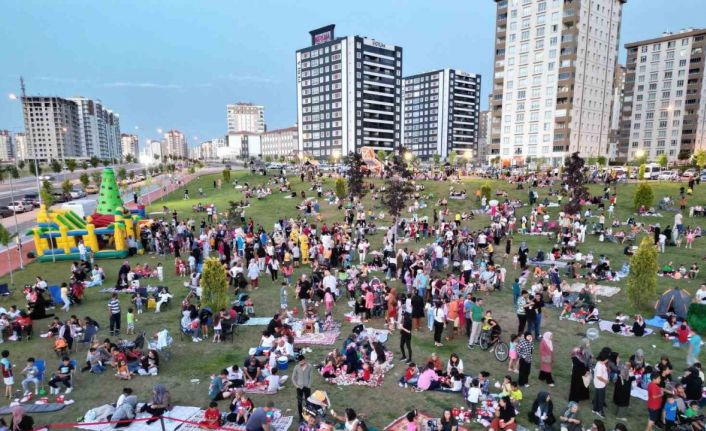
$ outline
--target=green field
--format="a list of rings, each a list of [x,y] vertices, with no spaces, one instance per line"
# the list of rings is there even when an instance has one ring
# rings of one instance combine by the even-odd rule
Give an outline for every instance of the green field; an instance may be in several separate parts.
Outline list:
[[[190,340],[178,341],[179,302],[186,293],[182,279],[174,275],[173,258],[162,259],[165,269],[166,283],[176,295],[174,304],[160,314],[142,314],[136,328],[151,333],[164,328],[168,328],[176,339],[171,360],[163,363],[158,377],[137,377],[129,382],[120,381],[109,372],[100,375],[78,374],[75,389],[71,396],[76,403],[53,415],[36,415],[35,420],[40,423],[73,421],[82,416],[88,408],[115,401],[123,386],[131,386],[143,401],[148,396],[150,386],[159,381],[169,387],[175,404],[206,406],[209,375],[233,363],[242,364],[248,348],[257,344],[262,327],[243,327],[233,343],[214,344],[210,342],[194,343]],[[416,408],[438,416],[443,409],[465,405],[459,394],[417,393],[399,388],[397,381],[404,367],[398,362],[381,388],[333,387],[316,376],[313,388],[327,390],[335,410],[351,407],[367,418],[370,425],[380,428],[409,409]],[[554,412],[557,417],[564,411],[569,389],[570,364],[569,353],[579,342],[587,328],[574,322],[558,321],[558,310],[546,308],[541,328],[553,331],[556,358],[554,373],[557,385],[549,391],[554,399]],[[147,212],[161,212],[164,206],[179,211],[180,218],[194,217],[198,226],[205,213],[192,213],[192,206],[199,202],[216,204],[219,212],[227,210],[228,201],[243,199],[241,192],[225,185],[222,190],[213,190],[215,175],[201,177],[188,185],[191,199],[183,200],[183,192],[178,190],[161,201],[154,202]],[[441,348],[434,348],[431,333],[424,332],[413,337],[414,360],[419,363],[436,349],[444,363],[452,352],[457,352],[465,362],[466,373],[478,374],[482,370],[490,371],[492,380],[501,380],[506,373],[507,363],[499,363],[487,352],[467,350],[465,340],[457,339]],[[593,344],[594,355],[605,345],[617,350],[625,361],[638,347],[644,348],[649,362],[654,362],[661,354],[668,353],[677,372],[684,367],[686,351],[675,349],[655,335],[642,339],[626,338],[603,332]],[[263,200],[253,200],[245,215],[269,231],[278,218],[296,217],[298,199],[284,199],[285,195],[276,192]],[[20,287],[42,274],[51,284],[59,284],[70,277],[69,263],[36,263],[15,274],[14,294],[0,302],[6,308],[13,304],[25,307]],[[472,195],[486,180],[468,179],[459,184],[425,181],[423,195],[429,206],[417,214],[430,216],[437,198],[448,197],[449,186],[466,189],[471,197],[464,201],[449,200],[450,214],[479,207]],[[1,347],[9,349],[19,372],[28,356],[48,359],[51,369],[58,363],[49,340],[36,337],[28,342],[7,342]],[[486,297],[486,309],[491,309],[508,334],[517,325],[511,305],[510,281],[518,275],[508,263],[507,288]],[[76,313],[79,317],[90,316],[104,325],[99,338],[107,336],[107,295],[94,290],[88,290],[84,303],[67,313],[57,310],[60,317]],[[279,307],[279,288],[262,276],[263,286],[252,294],[257,314],[261,316],[272,315]],[[625,260],[623,245],[598,242],[597,237],[589,235],[580,249],[584,252],[593,251],[594,257],[604,253],[611,261],[613,267],[619,269]],[[706,248],[702,239],[697,239],[693,250],[669,247],[666,254],[659,256],[660,266],[667,261],[688,266],[693,262],[700,262]],[[626,300],[624,280],[616,284],[624,291],[599,304],[601,315],[609,320],[618,310],[628,313],[633,311]],[[537,392],[548,388],[537,380],[538,356],[537,351],[529,388],[525,390],[519,422],[527,425],[526,414]],[[624,222],[631,213],[634,184],[620,184],[618,188],[618,205],[614,215]],[[290,385],[274,397],[252,396],[256,406],[272,399],[278,407],[296,412],[295,392]],[[630,406],[628,429],[636,429],[645,425],[646,409],[643,401],[633,398]],[[549,252],[553,243],[544,236],[518,236],[513,241],[513,252],[522,240],[527,242],[533,257],[539,248]],[[675,280],[659,277],[658,284],[660,292],[676,285],[695,292],[700,280]],[[667,194],[677,200],[680,183],[653,183],[656,201]],[[321,204],[323,220],[330,224],[342,220],[342,214],[322,199]],[[527,190],[517,191],[506,182],[492,181],[491,188],[508,191],[510,198],[527,199]],[[106,285],[114,285],[120,261],[100,261],[108,277]],[[266,177],[234,172],[233,178],[242,183],[258,184],[268,181]],[[673,224],[673,213],[663,213],[663,217],[637,218],[647,223],[661,223],[662,227]],[[706,197],[706,186],[697,187],[688,205],[703,203]],[[308,358],[316,364],[330,348],[315,346]],[[310,184],[293,177],[291,181],[295,191],[305,190],[311,196]],[[580,408],[585,425],[593,418],[589,402],[583,402]],[[151,256],[130,258],[131,264],[148,262],[154,266],[161,258]],[[477,228],[486,226],[488,217],[476,216],[467,226]],[[685,213],[684,224],[706,227],[705,218],[691,219]],[[398,337],[395,333],[388,342],[388,347],[399,357]],[[338,319],[349,310],[344,300],[335,306]],[[369,194],[365,200],[366,207],[380,210],[380,200],[372,202]],[[615,424],[613,409],[608,409],[606,424],[611,427]],[[380,234],[370,238],[374,248],[380,245],[381,238]],[[40,333],[49,320],[35,324],[35,332]],[[326,178],[325,189],[333,189],[333,179]],[[73,355],[80,362],[84,360],[85,350]],[[601,193],[602,186],[590,186],[594,194]],[[608,404],[612,406],[612,387],[607,392]],[[541,202],[549,189],[539,188]],[[197,189],[204,188],[205,196],[199,199]],[[380,318],[371,325],[379,328],[383,325]],[[526,207],[518,210],[518,216],[529,211]],[[126,296],[122,301],[124,310],[128,305]],[[344,336],[351,326],[344,323]],[[197,385],[189,382],[194,378],[201,380]],[[389,218],[379,224],[389,225]],[[8,282],[9,277],[4,277],[0,282]]]

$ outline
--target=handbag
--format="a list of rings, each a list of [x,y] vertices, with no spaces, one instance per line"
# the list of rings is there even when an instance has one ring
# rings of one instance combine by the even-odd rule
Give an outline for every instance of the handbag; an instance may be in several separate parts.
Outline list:
[[[591,373],[587,373],[582,376],[583,383],[587,389],[590,385],[592,376],[591,377]]]

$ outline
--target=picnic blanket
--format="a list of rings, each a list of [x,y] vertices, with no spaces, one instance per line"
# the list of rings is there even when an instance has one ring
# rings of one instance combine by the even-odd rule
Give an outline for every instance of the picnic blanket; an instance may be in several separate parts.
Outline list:
[[[331,345],[335,343],[341,332],[340,329],[335,329],[333,330],[316,333],[305,333],[294,337],[294,345],[300,344],[321,345]]]
[[[608,286],[602,285],[597,285],[596,295],[599,296],[611,297],[618,293],[621,289],[617,287]],[[571,292],[580,292],[586,285],[583,283],[574,283],[564,290]]]
[[[45,404],[20,404],[26,413],[46,413],[61,410],[66,406],[62,403],[47,403]],[[11,414],[13,407],[9,406],[0,407],[0,415],[6,415]]]
[[[287,431],[291,426],[293,422],[293,416],[282,416],[280,410],[275,410],[274,420],[270,424],[270,429],[273,431]],[[237,431],[245,431],[245,426],[227,422],[220,427],[221,429]],[[191,423],[187,424],[183,424],[179,429],[179,431],[202,431],[206,428]],[[188,422],[198,423],[203,420],[204,410],[200,410],[190,418]]]
[[[269,324],[269,322],[273,319],[270,317],[251,317],[244,323],[240,325],[243,326],[265,326]]]
[[[108,288],[104,288],[99,290],[100,293],[108,293],[113,294],[111,293],[126,294],[133,294],[137,292],[137,289],[129,288],[124,289]],[[155,286],[148,286],[144,288],[149,292],[147,293],[156,293],[157,291],[157,287]]]
[[[383,429],[383,431],[407,431],[407,426],[408,422],[405,414],[401,416],[394,420]],[[426,424],[430,420],[439,422],[440,418],[435,418],[425,413],[421,412],[417,412],[418,417],[421,421],[422,424]]]
[[[601,320],[599,323],[600,330],[609,332],[613,333],[617,335],[635,337],[631,332],[627,332],[615,333],[612,329],[613,321]],[[644,337],[654,332],[649,328],[645,328]]]
[[[342,373],[331,379],[328,379],[329,383],[341,386],[348,386],[352,385],[374,387],[380,386],[384,380],[385,373],[391,370],[394,366],[392,352],[386,350],[386,361],[381,367],[377,367],[372,374],[370,380],[366,382],[364,381],[358,381],[357,376],[353,374]]]
[[[666,321],[665,319],[657,315],[650,319],[645,321],[646,325],[654,327],[659,328],[661,329]]]
[[[631,391],[631,396],[638,398],[642,400],[647,401],[648,399],[648,395],[647,390],[641,388],[634,384],[633,385]]]
[[[530,259],[528,262],[529,265],[542,266],[550,266],[554,265],[558,268],[565,268],[568,264],[569,263],[563,261],[557,260],[545,260],[541,261]]]
[[[179,427],[183,425],[183,421],[188,421],[201,410],[197,407],[187,406],[176,406],[163,416],[178,420],[164,419],[164,431],[176,431]],[[142,421],[133,423],[123,429],[131,431],[162,431],[160,420],[151,424],[147,424],[146,421]],[[114,408],[107,404],[91,410],[93,410],[100,413],[90,422],[99,422],[107,420],[107,416],[113,412]],[[83,429],[93,431],[111,431],[114,429],[112,424],[94,425],[83,425],[79,423],[75,427],[79,429]],[[143,418],[151,416],[146,413],[138,413],[137,418]],[[137,404],[139,409],[142,404]]]

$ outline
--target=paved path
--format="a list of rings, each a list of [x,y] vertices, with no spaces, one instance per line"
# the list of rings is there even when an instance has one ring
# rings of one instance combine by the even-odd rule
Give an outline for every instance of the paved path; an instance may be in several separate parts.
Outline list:
[[[25,232],[36,224],[36,214],[38,209],[17,215],[17,223],[22,243],[21,248],[22,252],[23,266],[34,260],[27,258],[27,253],[35,250],[34,242],[31,236],[24,235]],[[141,196],[140,201],[147,205],[172,192],[180,187],[176,182],[172,182],[168,175],[162,175],[156,178],[161,183],[147,186],[148,191]],[[20,254],[17,246],[11,244],[9,250],[3,246],[0,246],[0,277],[9,273],[11,268],[14,270],[20,269]],[[199,170],[197,174],[177,175],[181,181],[181,185],[187,184],[202,175],[213,173],[220,170],[217,168],[208,168]],[[15,222],[14,217],[3,218],[1,222],[11,233],[15,234]],[[129,201],[124,205],[128,208],[135,208],[136,206],[132,200],[132,193],[129,193]]]

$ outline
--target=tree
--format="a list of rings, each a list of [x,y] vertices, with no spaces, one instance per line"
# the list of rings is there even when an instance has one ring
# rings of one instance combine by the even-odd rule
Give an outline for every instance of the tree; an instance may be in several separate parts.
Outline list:
[[[107,159],[105,159],[100,162],[102,163],[104,167],[108,167],[111,163],[111,160]]]
[[[60,162],[56,159],[52,159],[50,166],[53,172],[56,173],[60,173],[62,170],[62,166]]]
[[[66,167],[72,174],[76,169],[77,167],[77,163],[75,159],[69,159],[65,161]]]
[[[480,188],[481,196],[485,196],[487,202],[488,201],[489,201],[491,197],[491,187],[489,182],[485,182]]]
[[[14,165],[10,165],[7,169],[9,174],[13,179],[17,179],[20,177],[20,173],[18,167]]]
[[[335,186],[335,192],[337,197],[342,200],[346,197],[346,184],[345,180],[341,177],[340,177],[336,179]]]
[[[134,161],[134,157],[130,154],[129,154],[125,156],[125,159],[126,163],[133,163]]]
[[[450,151],[447,157],[447,161],[453,166],[456,166],[458,155],[455,151]]]
[[[272,161],[272,157],[271,155],[267,155],[264,157],[264,161],[267,163],[271,163]]]
[[[24,160],[20,160],[17,162],[17,166],[20,170],[24,169],[25,165],[25,161]]]
[[[633,207],[636,212],[641,207],[649,208],[653,205],[654,199],[654,194],[652,188],[649,184],[645,182],[641,182],[637,187],[636,191],[634,196]]]
[[[84,172],[85,173],[81,173],[79,180],[80,181],[82,185],[84,190],[87,188],[90,182],[90,180],[88,174]]]
[[[644,152],[639,156],[637,156],[634,160],[635,165],[639,166],[647,163],[647,156]]]
[[[126,169],[122,167],[118,169],[118,179],[121,181],[125,180],[127,175]]]
[[[606,166],[607,160],[608,159],[604,156],[598,156],[597,159],[597,163],[602,167]]]
[[[358,152],[354,152],[347,158],[348,190],[351,196],[360,199],[367,193],[367,188],[364,179],[364,171],[365,163],[362,158],[362,155]]]
[[[228,287],[228,283],[225,270],[217,258],[207,258],[204,263],[202,271],[201,280],[202,293],[201,300],[204,307],[209,307],[216,312],[221,309],[227,308],[229,303]]]
[[[4,226],[5,225],[0,224],[0,243],[8,249],[9,249],[9,245],[14,235],[9,232]],[[10,282],[13,286],[14,284],[13,271],[12,267],[11,258],[12,253],[6,253],[8,262],[8,266],[10,271]]]
[[[128,177],[130,180],[134,180],[135,178],[135,171],[130,171],[128,175]]]
[[[591,156],[590,156],[587,161],[588,166],[592,166],[596,165],[597,161],[597,157]]]
[[[70,195],[71,189],[72,191],[72,186],[71,182],[67,179],[62,182],[61,186],[63,194],[67,196]]]
[[[40,192],[41,199],[48,209],[52,205],[54,201],[54,197],[52,193],[53,191],[53,187],[50,181],[44,180],[41,187]]]
[[[706,168],[706,150],[702,149],[700,149],[695,152],[694,151],[693,157],[694,161],[699,168],[702,169]]]
[[[101,173],[97,171],[91,174],[91,179],[92,177],[93,183],[97,186],[99,186],[101,182]]]
[[[397,234],[399,217],[415,190],[412,179],[412,175],[405,162],[400,154],[393,154],[388,174],[385,183],[385,189],[382,193],[382,202],[387,208],[389,213],[394,219],[395,224],[394,231],[395,237]]]
[[[377,159],[381,162],[385,162],[387,158],[387,153],[383,150],[378,150],[376,154]]]
[[[41,175],[42,171],[41,167],[38,162],[34,161],[35,162],[29,163],[29,169],[30,173],[34,176],[38,176]]]
[[[638,180],[643,181],[645,176],[646,167],[647,166],[643,163],[639,165],[638,174]]]
[[[668,164],[668,160],[666,154],[663,153],[658,156],[657,162],[662,168],[666,168]]]
[[[83,170],[87,170],[89,166],[88,162],[84,161],[82,161],[80,165],[81,169]]]
[[[432,158],[434,166],[438,166],[440,162],[441,158],[441,156],[437,153],[432,156]]]
[[[99,158],[95,156],[92,156],[89,161],[92,167],[95,168],[99,166],[100,162]]]
[[[581,207],[581,201],[588,199],[590,195],[586,186],[586,178],[584,171],[585,161],[580,157],[578,152],[574,152],[565,163],[565,170],[564,181],[568,186],[569,200],[564,206],[564,210],[567,214],[572,215],[580,213]]]
[[[230,169],[226,168],[227,169],[224,169],[222,173],[224,183],[230,183],[231,179],[231,173]]]
[[[656,295],[657,277],[658,270],[657,251],[655,245],[649,236],[645,236],[642,240],[637,250],[630,260],[630,271],[627,284],[627,296],[634,307],[639,310],[646,310],[649,305],[653,302]]]

